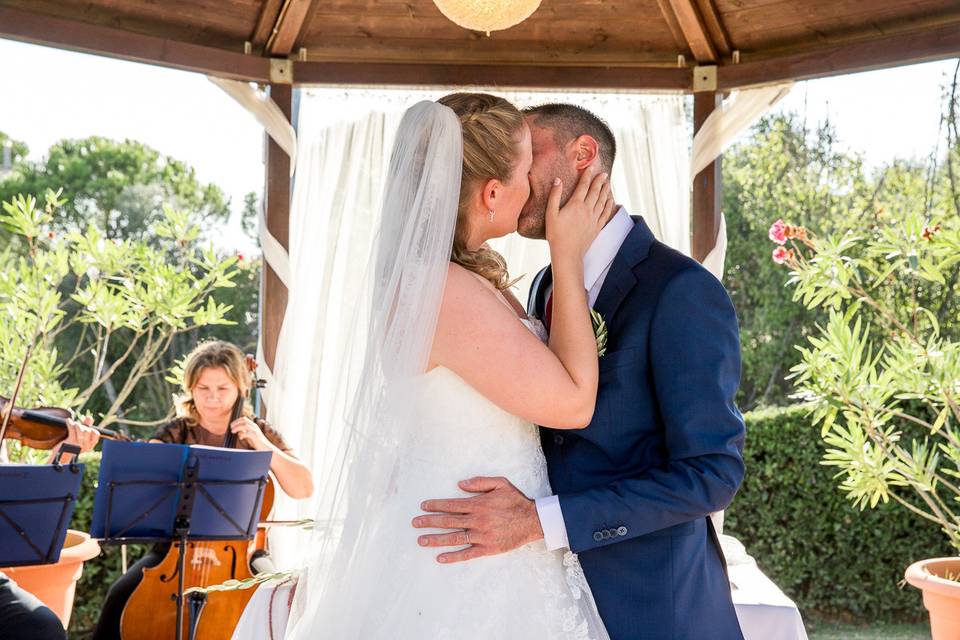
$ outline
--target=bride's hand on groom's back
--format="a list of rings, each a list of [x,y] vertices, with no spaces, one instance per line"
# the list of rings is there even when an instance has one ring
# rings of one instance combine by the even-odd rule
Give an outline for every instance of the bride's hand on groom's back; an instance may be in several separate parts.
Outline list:
[[[549,195],[546,211],[546,238],[549,243],[553,260],[568,258],[581,260],[593,241],[609,219],[613,211],[614,201],[611,193],[608,174],[604,173],[596,174],[595,165],[592,164],[582,171],[576,187],[562,207],[560,203],[564,186],[558,177],[555,181]]]
[[[469,498],[424,501],[420,507],[429,514],[416,517],[411,524],[417,529],[451,529],[448,533],[422,535],[417,539],[420,545],[426,547],[466,547],[460,550],[439,554],[437,561],[448,564],[507,552],[542,538],[543,534],[535,503],[521,492],[505,478],[478,477],[458,483],[461,489],[479,495]]]

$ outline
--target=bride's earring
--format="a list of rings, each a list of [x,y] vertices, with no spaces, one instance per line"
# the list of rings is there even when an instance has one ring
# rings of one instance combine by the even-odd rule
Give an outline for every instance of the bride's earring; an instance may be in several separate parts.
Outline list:
[[[493,209],[489,209],[488,211],[489,215],[488,218],[489,222],[493,222],[494,220],[495,213]]]

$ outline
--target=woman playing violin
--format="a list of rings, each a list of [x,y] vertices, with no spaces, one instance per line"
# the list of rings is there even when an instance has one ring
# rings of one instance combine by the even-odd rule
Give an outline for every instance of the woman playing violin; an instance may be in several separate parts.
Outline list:
[[[23,590],[15,582],[0,572],[0,631],[0,636],[9,640],[65,640],[66,633],[57,615],[30,593]],[[92,422],[88,417],[82,423],[67,419],[67,437],[52,451],[51,460],[56,456],[63,444],[77,445],[83,453],[92,450],[99,439],[99,433],[91,427]],[[4,441],[0,441],[0,465],[8,462]]]
[[[241,417],[231,422],[231,415],[239,397],[246,397],[251,385],[243,353],[234,345],[219,341],[203,342],[189,354],[184,367],[182,396],[177,403],[177,418],[157,429],[149,442],[196,445],[223,446],[229,432],[235,436],[237,448],[272,451],[270,468],[281,489],[293,499],[309,498],[313,490],[312,476],[308,467],[295,456],[277,431],[265,421],[255,417],[250,406],[245,401]],[[110,587],[94,636],[94,640],[120,639],[120,618],[125,604],[142,579],[142,569],[158,565],[166,553],[170,545],[157,545]],[[261,555],[253,558],[254,573],[271,568],[268,559]]]

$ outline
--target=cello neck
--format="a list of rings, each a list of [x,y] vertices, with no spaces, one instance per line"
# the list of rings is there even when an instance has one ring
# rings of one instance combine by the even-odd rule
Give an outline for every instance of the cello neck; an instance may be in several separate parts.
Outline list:
[[[240,418],[243,412],[244,402],[243,396],[241,394],[237,399],[233,407],[224,440],[223,447],[232,449],[236,447],[236,436],[232,431],[231,426],[236,420]]]

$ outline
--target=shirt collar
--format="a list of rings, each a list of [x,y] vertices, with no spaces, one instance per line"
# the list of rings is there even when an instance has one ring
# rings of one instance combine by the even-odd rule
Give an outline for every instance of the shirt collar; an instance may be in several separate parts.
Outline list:
[[[584,259],[584,285],[587,290],[591,290],[596,283],[613,261],[620,248],[634,226],[634,222],[624,207],[620,206],[614,215],[597,236],[586,253]]]

